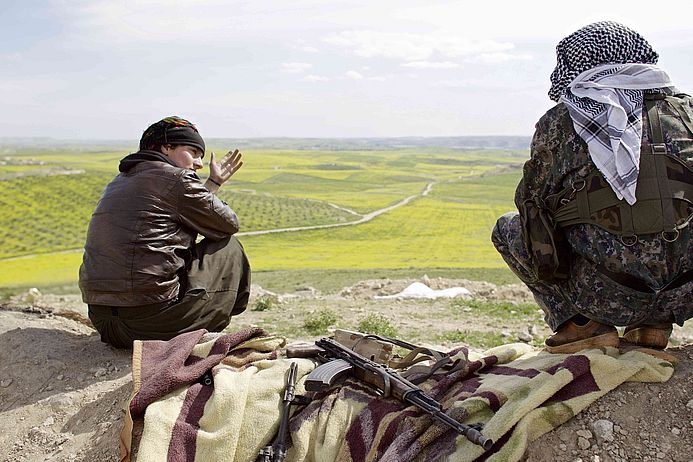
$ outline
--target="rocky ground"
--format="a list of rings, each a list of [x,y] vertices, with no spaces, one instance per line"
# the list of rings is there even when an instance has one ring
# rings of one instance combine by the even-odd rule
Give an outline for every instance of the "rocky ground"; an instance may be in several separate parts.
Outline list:
[[[122,426],[123,412],[131,390],[129,352],[111,348],[101,343],[85,316],[85,309],[76,295],[52,296],[33,292],[2,304],[0,311],[0,461],[118,461],[118,435]],[[693,328],[675,329],[670,350],[680,361],[672,378],[663,384],[626,383],[608,394],[570,421],[533,443],[524,457],[528,461],[690,461],[693,444]],[[449,317],[435,317],[436,312],[450,310],[450,301],[432,301],[374,300],[373,296],[396,293],[412,281],[403,280],[362,281],[335,294],[319,294],[308,288],[293,294],[282,295],[276,312],[288,323],[295,322],[310,307],[330,306],[345,311],[345,319],[366,306],[368,312],[380,312],[397,319],[425,311],[431,325],[413,322],[413,327],[435,331],[450,322]],[[495,287],[491,284],[437,279],[426,283],[434,289],[464,284],[478,299],[529,301],[530,295],[520,286]],[[545,327],[527,328],[525,318],[514,322],[511,317],[496,325],[472,316],[464,319],[464,311],[456,321],[482,330],[503,328],[510,332],[531,331],[536,340],[549,334]],[[266,324],[268,312],[249,310],[241,316],[246,324]],[[253,307],[262,291],[257,287],[249,305]],[[405,318],[398,327],[404,332],[408,322]]]

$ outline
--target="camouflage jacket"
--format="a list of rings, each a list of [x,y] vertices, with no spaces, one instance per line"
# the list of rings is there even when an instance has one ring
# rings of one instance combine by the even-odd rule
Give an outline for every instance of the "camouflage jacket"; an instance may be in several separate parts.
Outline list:
[[[652,290],[658,290],[681,273],[693,269],[693,251],[691,245],[691,226],[684,228],[676,241],[668,243],[657,234],[640,236],[639,242],[630,247],[624,245],[617,236],[595,225],[589,224],[579,224],[560,229],[552,236],[541,236],[545,239],[534,239],[537,232],[545,234],[547,218],[540,210],[546,196],[557,193],[593,172],[597,169],[589,157],[587,145],[574,130],[571,118],[565,105],[560,103],[551,109],[538,121],[531,146],[531,159],[524,164],[523,177],[516,190],[515,201],[523,221],[523,238],[536,269],[536,262],[547,264],[548,252],[546,243],[554,240],[563,266],[557,272],[559,276],[567,277],[569,270],[567,266],[572,258],[581,257],[615,274],[623,274],[644,282]],[[693,139],[678,115],[663,99],[657,102],[668,152],[686,162],[688,166],[693,166]],[[642,152],[649,152],[651,141],[647,112],[643,109],[643,123]],[[692,98],[685,96],[682,101],[689,109],[693,103]],[[551,274],[546,275],[537,274],[541,279],[552,280]]]

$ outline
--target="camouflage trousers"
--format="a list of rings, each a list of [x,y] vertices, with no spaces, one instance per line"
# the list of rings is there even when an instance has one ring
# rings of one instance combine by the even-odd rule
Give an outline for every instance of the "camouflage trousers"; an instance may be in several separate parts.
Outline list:
[[[572,256],[570,278],[558,283],[548,283],[537,278],[532,270],[530,257],[522,240],[520,215],[515,212],[510,212],[499,218],[492,233],[492,242],[510,268],[531,290],[535,299],[544,312],[547,324],[555,331],[566,321],[578,314],[609,325],[624,326],[636,324],[654,324],[675,322],[680,325],[693,316],[693,280],[674,289],[660,292],[648,291],[643,292],[620,284],[601,272],[597,265],[577,255]]]

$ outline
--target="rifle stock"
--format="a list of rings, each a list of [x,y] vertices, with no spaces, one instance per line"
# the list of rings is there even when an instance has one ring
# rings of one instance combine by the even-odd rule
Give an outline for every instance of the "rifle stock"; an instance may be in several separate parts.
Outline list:
[[[395,371],[382,364],[374,362],[349,349],[329,338],[324,338],[315,342],[324,351],[318,357],[320,361],[324,363],[310,373],[305,382],[305,388],[309,391],[319,391],[330,387],[346,374],[353,374],[360,380],[379,390],[384,398],[392,397],[417,407],[429,414],[434,420],[451,428],[463,435],[471,442],[487,449],[493,445],[493,441],[482,434],[476,426],[469,426],[453,419],[444,412],[440,403],[424,393],[419,387],[405,379]]]

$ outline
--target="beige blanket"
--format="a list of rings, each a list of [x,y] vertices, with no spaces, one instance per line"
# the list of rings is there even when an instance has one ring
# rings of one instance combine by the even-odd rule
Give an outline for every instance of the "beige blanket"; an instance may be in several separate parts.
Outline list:
[[[530,442],[566,421],[600,397],[625,381],[660,382],[668,380],[674,370],[671,364],[637,351],[620,354],[617,349],[589,350],[575,355],[553,355],[536,351],[524,344],[508,344],[489,350],[479,357],[468,358],[465,347],[452,352],[459,358],[467,361],[467,367],[448,375],[436,376],[422,385],[426,392],[442,403],[448,414],[460,422],[484,424],[483,434],[496,442],[487,453],[452,430],[434,422],[423,412],[395,401],[380,399],[368,386],[350,379],[341,387],[314,395],[311,404],[295,410],[290,424],[292,446],[287,455],[286,461],[388,461],[431,460],[471,461],[480,458],[496,461],[519,461]],[[149,342],[141,342],[134,351],[133,374],[135,393],[130,408],[135,415],[145,409],[145,422],[138,458],[145,461],[253,461],[263,446],[270,444],[278,426],[286,372],[292,360],[299,365],[297,394],[304,393],[303,384],[305,377],[316,365],[312,360],[277,358],[276,351],[284,340],[246,331],[231,336],[200,337],[198,343],[192,344],[193,337],[185,339],[191,355],[182,360],[181,348],[156,348],[157,362],[148,362]],[[177,351],[179,364],[186,374],[166,374],[180,378],[189,375],[191,368],[228,349],[229,354],[212,367],[213,383],[207,386],[194,380],[169,390],[176,380],[168,380],[165,388],[146,380],[151,372],[145,364],[160,371],[172,367],[160,354],[166,351]],[[146,390],[146,382],[160,390],[156,392]]]

